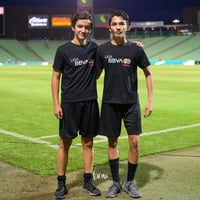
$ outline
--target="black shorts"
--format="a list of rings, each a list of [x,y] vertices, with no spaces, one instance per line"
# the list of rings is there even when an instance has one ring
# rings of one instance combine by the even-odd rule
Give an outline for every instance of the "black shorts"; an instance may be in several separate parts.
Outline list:
[[[66,103],[62,103],[61,106],[63,110],[63,118],[60,122],[59,127],[59,134],[61,138],[74,138],[78,136],[78,133],[83,136],[89,138],[97,136],[99,117],[99,110],[97,100],[91,100],[89,101],[76,102]]]
[[[123,119],[125,127],[127,131],[128,135],[138,135],[142,132],[141,123],[141,118],[140,107],[139,102],[135,104],[116,104],[104,103],[102,104],[100,121],[99,134],[102,135],[109,137],[117,137],[120,135],[121,129],[122,119]]]

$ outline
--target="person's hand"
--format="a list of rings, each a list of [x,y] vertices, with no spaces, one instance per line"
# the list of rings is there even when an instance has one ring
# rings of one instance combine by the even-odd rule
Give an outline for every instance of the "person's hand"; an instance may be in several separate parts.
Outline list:
[[[152,113],[152,102],[147,102],[147,103],[144,109],[144,116],[145,118],[149,117]]]
[[[135,41],[134,43],[138,46],[142,48],[144,48],[144,45],[139,41]]]
[[[54,108],[54,114],[57,119],[62,119],[63,117],[63,113],[62,109],[60,105],[56,106]]]

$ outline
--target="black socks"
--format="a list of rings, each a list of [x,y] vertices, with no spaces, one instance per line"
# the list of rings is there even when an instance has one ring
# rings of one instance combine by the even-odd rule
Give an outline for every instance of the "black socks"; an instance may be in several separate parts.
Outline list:
[[[134,179],[137,167],[137,164],[132,164],[128,162],[128,168],[127,177],[127,181],[133,181],[133,179]]]
[[[84,177],[83,175],[84,179],[84,184],[89,183],[87,182],[92,182],[93,174],[91,173],[84,173]]]
[[[111,171],[113,181],[118,182],[120,182],[119,171],[119,158],[116,159],[110,160],[109,159],[109,163]]]
[[[58,184],[59,185],[65,185],[66,183],[66,176],[64,175],[62,176],[57,176]]]

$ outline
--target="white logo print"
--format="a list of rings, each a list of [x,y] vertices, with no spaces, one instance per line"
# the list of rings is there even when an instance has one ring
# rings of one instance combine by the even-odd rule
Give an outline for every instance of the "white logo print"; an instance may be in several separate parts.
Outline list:
[[[48,18],[33,17],[29,19],[29,23],[32,27],[39,26],[47,26],[48,24]]]
[[[108,63],[113,64],[120,63],[123,65],[121,66],[130,67],[131,63],[131,59],[127,58],[115,58],[111,56],[113,55],[106,55],[105,58],[106,59],[108,60]]]
[[[79,58],[74,58],[70,59],[70,62],[74,63],[74,66],[77,67],[84,65],[88,63],[88,59],[83,60],[79,60]]]

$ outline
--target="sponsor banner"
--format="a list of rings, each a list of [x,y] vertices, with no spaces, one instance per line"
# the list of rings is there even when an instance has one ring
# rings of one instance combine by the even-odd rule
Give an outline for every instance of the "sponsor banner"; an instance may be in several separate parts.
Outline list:
[[[28,28],[33,29],[44,29],[49,28],[49,16],[47,15],[29,15],[28,18]]]
[[[79,8],[83,8],[88,7],[86,8],[91,7],[93,6],[93,0],[77,0],[77,7]]]
[[[16,62],[6,63],[1,63],[0,61],[0,66],[48,66],[50,63],[52,66],[52,63],[47,61],[42,62],[40,61],[36,61],[34,62],[18,62],[14,63]]]
[[[95,14],[95,18],[94,16],[95,22],[95,27],[104,27],[104,28],[108,26],[108,22],[110,15],[111,14]]]
[[[55,15],[57,16],[52,16],[51,19],[51,27],[70,27],[71,25],[71,16],[67,15]]]
[[[0,7],[0,15],[4,15],[4,7]]]
[[[195,61],[196,60],[162,60],[158,61],[154,60],[151,60],[151,64],[154,65],[179,65],[192,66],[196,64]]]
[[[4,11],[4,7],[0,7],[0,35],[5,35],[5,18]]]

